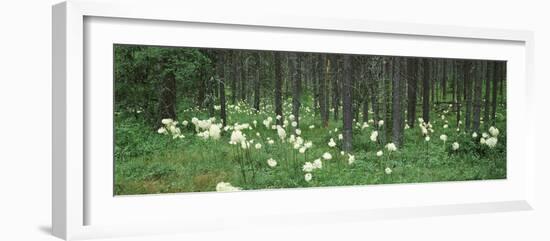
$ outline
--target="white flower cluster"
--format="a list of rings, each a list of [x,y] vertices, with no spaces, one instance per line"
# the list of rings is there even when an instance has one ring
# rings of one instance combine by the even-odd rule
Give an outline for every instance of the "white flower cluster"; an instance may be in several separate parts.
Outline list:
[[[271,167],[275,167],[277,165],[277,161],[271,158],[270,157],[267,161],[267,164]]]
[[[240,191],[241,189],[242,188],[232,186],[230,183],[226,182],[221,182],[216,185],[216,191],[219,192],[227,192]]]
[[[390,143],[386,144],[385,148],[390,152],[396,151],[397,149],[396,145],[393,143]]]
[[[304,177],[307,182],[311,181],[312,179],[312,172],[317,169],[321,169],[323,165],[321,159],[319,159],[321,158],[317,159],[312,162],[307,162],[303,165],[302,169],[305,173],[306,172]]]
[[[186,137],[182,134],[181,133],[181,129],[178,127],[177,126],[178,122],[173,120],[173,119],[168,118],[166,119],[162,119],[161,122],[164,126],[159,128],[157,131],[160,134],[167,135],[171,135],[173,139],[180,138],[180,139]]]
[[[373,131],[370,136],[370,140],[373,142],[376,142],[377,140],[378,135],[378,131]]]
[[[480,144],[483,145],[487,145],[490,149],[495,148],[498,142],[498,136],[500,133],[500,132],[496,127],[492,126],[489,129],[489,131],[490,135],[486,133],[483,133],[481,138],[480,139]]]

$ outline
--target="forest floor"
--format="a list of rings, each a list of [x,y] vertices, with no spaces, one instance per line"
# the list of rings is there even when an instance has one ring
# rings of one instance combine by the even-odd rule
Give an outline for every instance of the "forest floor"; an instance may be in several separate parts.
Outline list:
[[[432,107],[430,120],[433,132],[429,131],[429,141],[423,136],[418,120],[404,131],[404,144],[395,151],[390,151],[385,147],[391,138],[385,136],[385,129],[391,122],[379,125],[373,121],[362,122],[362,117],[353,123],[353,152],[341,154],[342,121],[333,119],[332,109],[328,127],[321,127],[320,116],[307,107],[301,107],[299,128],[301,133],[297,135],[289,118],[291,110],[290,99],[284,103],[285,138],[281,139],[277,129],[272,129],[276,119],[271,105],[264,106],[259,113],[246,104],[228,105],[228,122],[232,128],[226,131],[222,130],[220,139],[198,135],[192,117],[201,122],[211,118],[206,111],[188,107],[192,104],[180,104],[177,127],[181,129],[181,138],[174,138],[168,133],[160,134],[140,117],[139,113],[119,112],[115,113],[115,195],[216,191],[217,184],[224,182],[245,190],[263,189],[406,183],[500,179],[506,178],[506,115],[504,105],[499,105],[495,127],[499,129],[498,141],[493,148],[483,144],[479,141],[491,136],[489,124],[483,122],[475,138],[472,132],[464,132],[464,124],[457,127],[454,109],[446,103]],[[250,146],[245,149],[239,144],[230,144],[232,132],[240,128]],[[302,153],[294,148],[295,140],[289,140],[291,135],[302,138],[302,146],[311,141],[311,146]],[[319,158],[323,166],[307,166]],[[375,142],[371,140],[372,131],[380,132]],[[220,123],[219,110],[216,110],[214,124]],[[234,123],[249,124],[248,128],[234,127]],[[330,153],[331,159],[323,158],[324,153]],[[278,164],[268,163],[267,159],[273,159]],[[272,120],[266,127],[265,123],[270,116]],[[458,149],[452,149],[455,142],[459,144]],[[446,142],[441,139],[441,135],[447,135]],[[331,137],[336,146],[330,147]],[[160,119],[158,128],[162,126]]]

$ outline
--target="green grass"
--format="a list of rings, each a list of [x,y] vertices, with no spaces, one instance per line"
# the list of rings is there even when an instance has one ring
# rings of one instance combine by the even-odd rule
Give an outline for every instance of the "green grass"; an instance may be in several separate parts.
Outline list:
[[[342,128],[342,122],[333,120],[331,116],[328,128],[320,128],[319,116],[302,108],[300,128],[304,139],[313,142],[313,147],[306,151],[307,156],[299,153],[288,143],[281,143],[275,130],[265,128],[261,122],[269,116],[275,120],[271,106],[263,109],[258,113],[253,112],[246,104],[240,104],[240,111],[229,108],[229,123],[251,123],[257,120],[257,126],[251,130],[244,130],[246,137],[262,144],[261,150],[249,149],[255,172],[255,178],[250,180],[251,170],[247,170],[249,180],[244,181],[239,163],[235,155],[240,147],[228,144],[231,131],[223,132],[220,140],[204,140],[196,136],[195,128],[191,122],[192,117],[203,119],[208,118],[207,112],[191,108],[191,104],[181,103],[178,112],[179,121],[188,120],[190,125],[182,128],[183,139],[173,139],[169,136],[158,134],[156,129],[149,126],[134,113],[121,112],[115,116],[115,195],[216,191],[216,183],[227,182],[247,190],[260,189],[381,184],[500,179],[506,178],[506,130],[505,107],[499,106],[496,126],[500,131],[497,145],[493,150],[479,143],[479,138],[474,140],[469,133],[456,131],[454,112],[444,114],[449,122],[449,128],[443,129],[444,121],[439,117],[445,108],[433,108],[431,119],[435,132],[430,135],[429,152],[417,124],[405,130],[404,145],[389,156],[385,148],[383,157],[377,157],[376,152],[383,149],[384,143],[372,143],[369,138],[374,125],[362,130],[354,124],[353,148],[356,161],[350,166],[347,162],[347,156],[341,156],[340,151],[341,142],[337,138]],[[305,162],[320,158],[324,152],[330,152],[334,159],[323,162],[323,168],[312,171],[313,177],[310,182],[305,181],[302,166]],[[272,169],[266,162],[269,157],[278,161],[278,165]],[[334,138],[338,144],[335,148],[330,148],[327,144],[330,138]],[[450,145],[456,141],[461,144],[459,150],[453,151]],[[445,144],[438,138],[442,134],[447,134],[448,140]],[[266,136],[276,140],[275,145],[269,145],[266,141]],[[291,111],[289,105],[285,104],[284,111],[287,115]],[[393,171],[389,175],[384,172],[385,167],[390,167]],[[488,125],[482,124],[481,132],[487,132]],[[287,139],[292,129],[287,126]],[[315,125],[314,129],[307,128],[311,125]],[[261,138],[256,136],[256,132],[260,133]],[[391,124],[387,120],[385,125]]]

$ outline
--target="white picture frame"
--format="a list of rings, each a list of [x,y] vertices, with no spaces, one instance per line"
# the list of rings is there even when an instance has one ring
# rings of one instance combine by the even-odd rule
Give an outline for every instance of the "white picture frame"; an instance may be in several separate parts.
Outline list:
[[[54,235],[66,240],[130,235],[187,232],[214,230],[245,225],[292,225],[298,222],[322,223],[402,217],[414,217],[533,209],[534,196],[534,135],[531,129],[520,129],[519,125],[529,123],[531,114],[528,107],[531,101],[533,64],[533,34],[528,31],[505,30],[338,19],[307,18],[278,15],[209,15],[206,10],[195,9],[177,1],[155,1],[137,2],[113,0],[107,2],[72,0],[53,6],[53,166],[52,223]],[[219,194],[213,193],[150,195],[126,197],[112,197],[112,178],[100,179],[110,172],[107,145],[97,148],[95,143],[108,142],[113,130],[108,128],[109,117],[97,109],[109,109],[112,100],[96,98],[112,92],[112,82],[91,81],[87,78],[109,77],[109,63],[112,53],[105,48],[114,43],[128,43],[173,46],[190,46],[314,51],[393,55],[494,59],[509,61],[508,80],[508,175],[506,180],[489,181],[386,185],[240,192]],[[191,31],[209,36],[224,31],[224,43],[197,38],[185,39],[180,31]],[[373,43],[367,47],[359,48],[357,41]],[[253,42],[239,41],[246,35],[257,40]],[[285,36],[277,41],[267,41],[278,36]],[[344,48],[334,42],[347,42]]]

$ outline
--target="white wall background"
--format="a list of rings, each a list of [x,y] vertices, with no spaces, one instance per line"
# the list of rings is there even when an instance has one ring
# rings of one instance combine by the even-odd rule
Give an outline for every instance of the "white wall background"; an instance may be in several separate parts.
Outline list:
[[[545,58],[550,52],[550,8],[545,1],[535,0],[509,1],[489,0],[485,1],[473,0],[446,1],[424,0],[333,1],[243,1],[237,0],[216,2],[195,0],[189,4],[211,8],[213,14],[245,14],[249,11],[279,11],[291,15],[336,17],[377,20],[531,30],[535,31],[535,72],[537,145],[537,198],[534,211],[529,212],[470,215],[327,225],[317,226],[305,224],[294,228],[253,230],[246,232],[205,233],[162,238],[180,240],[185,238],[195,240],[282,240],[286,239],[299,240],[521,240],[550,240],[548,229],[550,220],[550,176],[546,173],[550,168],[550,159],[545,149],[548,142],[545,138],[550,133],[547,127],[550,78],[550,58]],[[51,214],[51,49],[51,6],[58,0],[17,0],[3,3],[0,8],[0,240],[58,240],[49,234]],[[161,237],[141,237],[116,240],[159,240]]]

